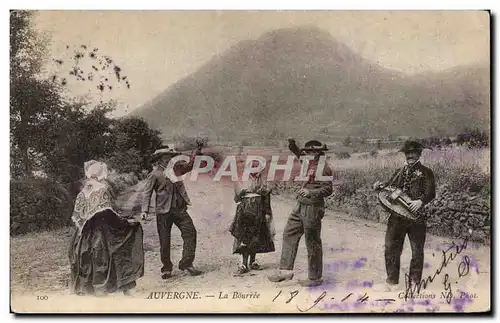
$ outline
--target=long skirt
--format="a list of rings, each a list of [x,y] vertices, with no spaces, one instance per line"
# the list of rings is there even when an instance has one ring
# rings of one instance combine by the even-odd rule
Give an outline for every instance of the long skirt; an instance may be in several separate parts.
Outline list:
[[[231,226],[230,231],[234,238],[233,248],[232,252],[240,254],[244,252],[252,254],[253,253],[265,253],[274,252],[275,248],[272,236],[265,219],[263,198],[258,197],[253,197],[249,198],[243,198],[241,202],[238,204],[235,216]]]
[[[99,295],[128,290],[136,286],[136,281],[144,275],[143,229],[139,222],[132,224],[120,217],[110,210],[106,210],[96,215],[86,222],[80,234],[76,229],[70,245],[69,256],[71,270],[70,291],[75,294],[86,294]]]

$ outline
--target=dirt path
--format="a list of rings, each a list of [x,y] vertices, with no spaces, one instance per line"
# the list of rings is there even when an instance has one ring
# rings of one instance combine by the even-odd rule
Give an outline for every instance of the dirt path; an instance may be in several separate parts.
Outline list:
[[[283,228],[294,205],[293,201],[275,196],[272,202],[277,234],[275,242],[276,252],[257,256],[258,261],[265,269],[239,278],[233,275],[240,260],[239,256],[230,253],[233,239],[227,231],[236,206],[233,200],[233,188],[231,183],[224,184],[206,179],[195,182],[185,181],[193,206],[188,210],[198,231],[198,241],[195,265],[206,273],[201,276],[191,277],[174,269],[174,277],[165,281],[161,280],[159,275],[161,266],[159,251],[159,244],[155,219],[144,224],[145,266],[145,276],[138,281],[136,296],[140,298],[147,298],[152,292],[181,291],[203,291],[207,293],[231,292],[238,291],[245,292],[278,293],[280,289],[301,290],[296,279],[307,278],[307,255],[303,238],[300,243],[296,263],[296,274],[294,280],[285,283],[275,284],[268,281],[266,276],[272,273],[278,262],[281,250]],[[369,289],[373,283],[384,282],[385,272],[383,253],[385,225],[350,217],[345,214],[328,212],[323,221],[322,235],[324,254],[324,277],[325,283],[321,288],[334,290],[338,293],[345,293]],[[468,284],[474,283],[480,288],[489,289],[490,251],[485,247],[476,247],[469,244],[465,252],[472,260]],[[430,275],[439,267],[442,260],[439,249],[444,249],[451,239],[428,236],[426,243],[426,261],[424,274]],[[172,233],[172,262],[177,266],[182,250],[182,241],[179,230],[174,226]],[[13,262],[11,278],[13,293],[27,282],[17,280],[30,278],[19,273],[23,268]],[[408,270],[411,255],[411,251],[407,239],[401,261],[402,266],[401,281]],[[131,201],[139,201],[141,196],[140,192],[131,192],[128,198],[130,205],[139,213],[137,203]],[[13,252],[24,252],[20,245],[27,242],[15,237],[12,241]],[[59,294],[67,294],[67,290],[61,286],[61,290],[53,291]],[[438,292],[443,288],[438,282],[433,288]],[[40,280],[40,284],[51,284],[48,278]],[[31,278],[30,285],[38,285]],[[476,263],[480,264],[476,272]],[[44,260],[37,260],[37,264]]]
[[[278,263],[281,250],[283,228],[294,205],[293,201],[278,197],[274,197],[272,205],[277,233],[275,243],[277,252],[258,255],[259,262],[268,269],[251,276],[243,277],[232,277],[240,258],[230,253],[233,239],[227,230],[237,205],[233,202],[233,189],[231,183],[223,184],[205,180],[194,185],[187,180],[186,185],[193,203],[189,211],[198,231],[198,241],[196,265],[207,273],[201,277],[188,277],[179,272],[174,272],[178,277],[167,281],[166,285],[173,290],[185,288],[191,284],[200,287],[213,287],[215,282],[223,281],[226,286],[256,287],[263,288],[267,285],[275,287],[264,278]],[[322,233],[324,254],[324,276],[330,285],[335,285],[339,288],[351,288],[356,285],[365,286],[385,280],[385,272],[383,254],[385,225],[362,220],[358,218],[351,218],[347,215],[335,212],[328,212],[323,221]],[[154,220],[144,225],[146,245],[153,250],[147,253],[145,278],[141,280],[138,291],[147,292],[166,284],[159,279],[160,260],[159,255],[159,243]],[[296,264],[297,278],[307,278],[307,254],[303,238],[300,243]],[[174,227],[172,236],[172,260],[175,265],[179,261],[182,248],[182,241],[179,231]],[[486,265],[480,270],[483,275],[489,272],[489,251],[486,247],[471,250],[478,263]],[[426,243],[427,254],[432,254],[431,250],[450,243],[450,239],[429,236]],[[411,256],[411,251],[407,240],[402,257],[402,272],[407,272]],[[441,257],[427,257],[426,269],[440,265]]]

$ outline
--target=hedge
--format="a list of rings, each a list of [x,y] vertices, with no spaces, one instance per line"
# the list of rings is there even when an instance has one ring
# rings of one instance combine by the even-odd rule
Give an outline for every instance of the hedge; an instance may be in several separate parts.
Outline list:
[[[58,183],[45,179],[30,179],[26,180],[11,180],[10,185],[10,217],[11,221],[10,230],[10,235],[15,235],[44,230],[54,229],[66,226],[71,223],[71,215],[73,206],[73,202],[68,192]]]
[[[445,185],[437,186],[437,197],[423,208],[423,212],[427,218],[426,222],[429,233],[452,238],[464,237],[472,229],[470,240],[489,245],[491,236],[491,203],[490,196],[487,191],[475,192],[470,190],[456,191]],[[362,187],[346,194],[332,194],[326,201],[327,209],[338,211],[342,211],[354,216],[382,223],[386,223],[389,215],[381,206],[378,200],[377,193],[371,189]],[[295,195],[300,188],[300,183],[294,182],[276,182],[274,191],[278,194],[286,194]]]

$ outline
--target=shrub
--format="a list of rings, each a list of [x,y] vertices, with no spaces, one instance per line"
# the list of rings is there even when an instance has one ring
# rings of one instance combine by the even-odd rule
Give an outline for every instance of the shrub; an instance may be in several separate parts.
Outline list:
[[[181,150],[195,150],[197,147],[197,140],[201,140],[205,146],[207,145],[208,141],[208,137],[203,138],[195,137],[179,136],[174,138],[174,142],[175,140],[179,145]]]
[[[10,230],[10,235],[16,235],[30,232],[60,228],[65,226],[71,223],[71,216],[73,205],[73,201],[67,191],[58,183],[45,179],[29,179],[27,180],[12,180],[10,183],[10,202],[11,206],[10,211],[10,217],[11,221]]]
[[[114,196],[117,196],[124,192],[127,189],[139,183],[139,176],[132,172],[127,174],[122,174],[114,172],[108,176],[107,181],[110,186]]]
[[[339,159],[348,159],[352,156],[347,152],[335,152],[335,156]]]
[[[144,156],[139,150],[135,149],[131,149],[124,151],[118,151],[113,154],[110,158],[106,160],[107,165],[111,168],[115,170],[120,173],[133,173],[138,176],[146,166],[144,162]]]
[[[465,129],[465,131],[457,135],[457,145],[466,145],[470,148],[480,148],[489,147],[489,134],[485,131],[477,128],[475,129]]]
[[[240,144],[240,145],[244,147],[245,146],[251,146],[251,144],[252,144],[250,140],[244,139],[243,139]]]

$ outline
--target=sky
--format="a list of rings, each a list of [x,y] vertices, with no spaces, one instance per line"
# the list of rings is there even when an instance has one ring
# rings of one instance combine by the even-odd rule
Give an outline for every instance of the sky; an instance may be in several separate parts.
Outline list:
[[[68,78],[68,93],[75,96],[89,94],[95,99],[115,99],[119,105],[116,112],[116,117],[129,112],[157,96],[177,81],[193,73],[204,64],[239,41],[259,38],[263,33],[277,28],[307,26],[313,25],[330,32],[332,36],[365,58],[388,68],[411,74],[427,71],[438,71],[460,65],[490,62],[490,29],[488,12],[482,11],[291,11],[71,11],[41,11],[36,18],[34,27],[50,36],[49,58],[67,58],[72,53],[71,49],[84,45],[98,48],[99,54],[110,56],[122,69],[122,75],[126,75],[131,85],[129,90],[123,82],[113,84],[113,91],[98,95],[99,91],[94,86]],[[66,74],[65,70],[48,58],[46,66],[47,73]]]

